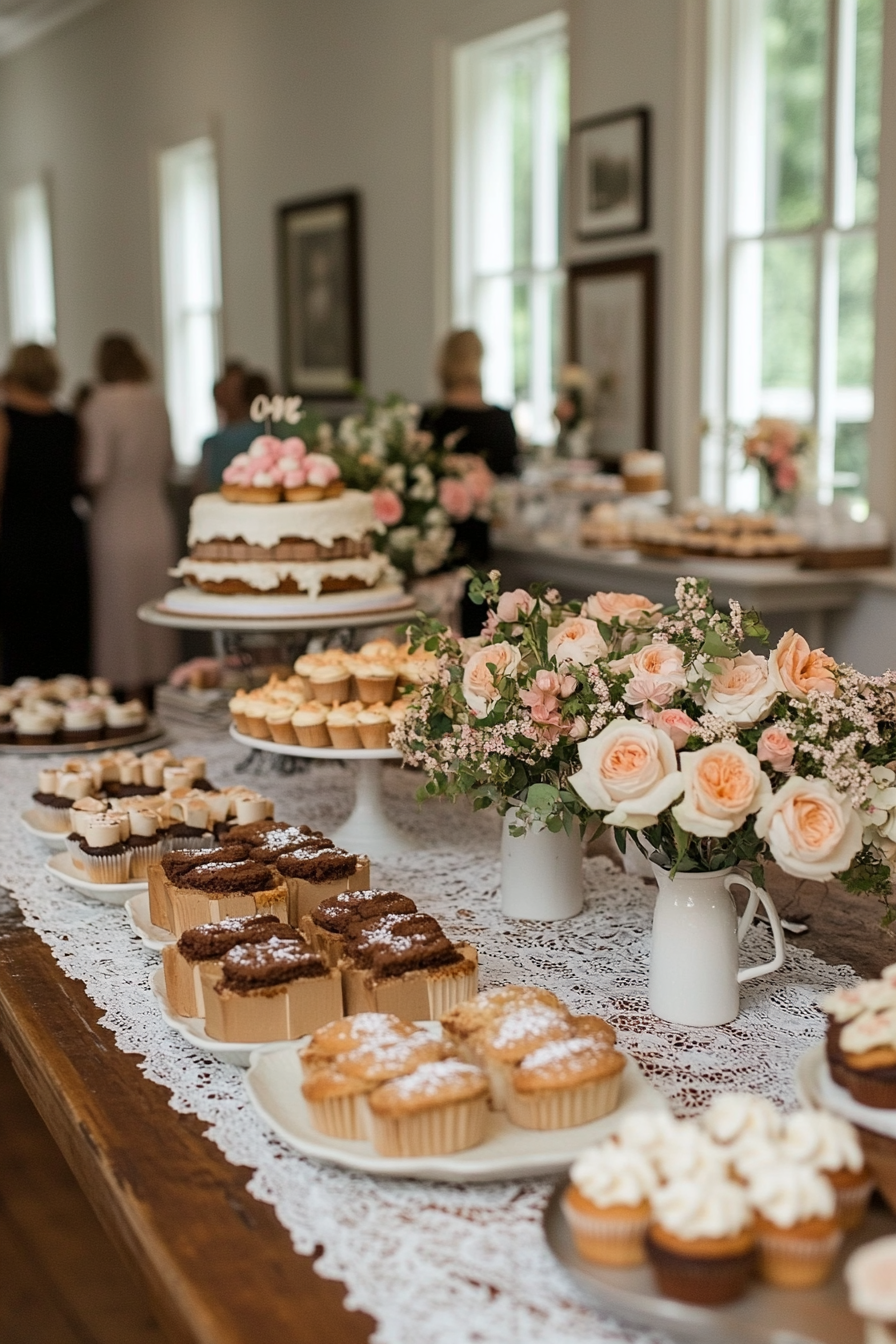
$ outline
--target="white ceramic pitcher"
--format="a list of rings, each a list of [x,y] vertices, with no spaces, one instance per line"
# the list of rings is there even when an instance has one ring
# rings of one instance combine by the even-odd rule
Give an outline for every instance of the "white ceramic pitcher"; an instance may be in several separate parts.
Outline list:
[[[501,910],[509,917],[548,921],[564,920],[578,914],[583,906],[581,833],[576,821],[570,835],[564,830],[554,833],[535,823],[521,836],[511,835],[510,826],[516,823],[516,809],[511,807],[503,818],[501,850]]]
[[[651,863],[659,888],[654,915],[649,982],[649,1003],[651,1011],[666,1021],[693,1026],[721,1025],[738,1017],[741,984],[779,969],[785,961],[785,942],[779,915],[769,895],[740,872],[730,868],[711,873],[678,873],[673,879],[665,869]],[[774,938],[775,956],[769,963],[750,968],[739,968],[739,947],[761,902],[767,913]],[[739,920],[731,893],[733,886],[743,886],[750,894],[744,913]]]

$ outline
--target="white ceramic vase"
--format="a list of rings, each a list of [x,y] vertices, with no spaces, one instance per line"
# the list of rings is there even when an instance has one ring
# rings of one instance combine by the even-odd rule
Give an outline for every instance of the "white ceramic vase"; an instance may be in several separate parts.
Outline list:
[[[516,809],[512,806],[504,816],[501,849],[501,910],[508,917],[545,921],[565,920],[579,913],[583,905],[581,834],[577,821],[570,835],[565,830],[555,833],[534,824],[521,836],[512,835],[509,828],[516,822]]]
[[[694,1026],[715,1026],[731,1021],[739,1014],[740,984],[779,969],[785,960],[785,941],[778,913],[769,895],[741,873],[731,868],[712,873],[679,873],[672,879],[666,869],[650,864],[659,887],[654,916],[649,981],[649,1005],[652,1012],[668,1022]],[[771,962],[755,967],[739,968],[739,948],[761,902],[767,913],[774,938],[775,955]],[[743,915],[739,919],[730,889],[735,886],[746,888],[750,895]]]

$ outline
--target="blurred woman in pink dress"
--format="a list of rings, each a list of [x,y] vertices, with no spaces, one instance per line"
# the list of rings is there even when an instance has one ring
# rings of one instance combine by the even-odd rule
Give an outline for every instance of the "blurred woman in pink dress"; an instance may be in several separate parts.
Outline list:
[[[171,585],[167,570],[176,560],[175,528],[165,492],[173,459],[169,421],[163,397],[152,388],[150,366],[130,336],[111,333],[100,340],[95,358],[98,384],[82,410],[85,450],[83,479],[91,494],[93,508],[90,528],[94,625],[94,671],[128,693],[137,693],[165,677],[178,658],[174,632],[147,625],[136,618],[138,606],[165,593]]]

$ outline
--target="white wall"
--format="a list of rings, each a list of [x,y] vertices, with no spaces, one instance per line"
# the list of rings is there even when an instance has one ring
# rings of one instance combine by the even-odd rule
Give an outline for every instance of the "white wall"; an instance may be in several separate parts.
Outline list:
[[[550,0],[111,0],[0,64],[0,201],[11,187],[44,172],[50,181],[54,225],[60,351],[70,380],[86,376],[96,335],[111,326],[134,330],[161,362],[154,159],[157,149],[211,130],[219,145],[226,350],[278,369],[273,215],[277,203],[320,192],[358,186],[363,196],[365,330],[369,386],[378,394],[397,387],[416,397],[430,393],[433,342],[444,317],[446,251],[444,121],[436,114],[449,47],[559,7]],[[670,301],[682,264],[680,236],[682,86],[685,78],[683,14],[698,0],[570,0],[571,97],[574,120],[642,101],[654,109],[653,225],[650,234],[570,250],[578,258],[654,248],[661,252],[661,447],[673,451],[681,438],[681,331]]]

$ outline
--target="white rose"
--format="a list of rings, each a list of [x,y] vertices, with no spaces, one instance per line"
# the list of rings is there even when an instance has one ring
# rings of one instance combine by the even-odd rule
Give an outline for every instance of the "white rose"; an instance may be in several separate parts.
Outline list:
[[[669,736],[640,721],[615,720],[595,737],[578,745],[581,768],[570,776],[569,782],[586,804],[594,810],[606,814],[603,819],[606,824],[639,830],[656,823],[659,814],[681,795],[685,783],[677,768],[675,751]]]
[[[580,617],[564,619],[551,633],[547,646],[549,656],[555,659],[558,668],[571,663],[582,666],[589,666],[607,653],[607,647],[595,621]]]
[[[757,835],[768,842],[772,855],[781,868],[790,875],[824,882],[847,869],[862,843],[862,821],[848,799],[838,793],[828,780],[820,778],[806,779],[792,775],[760,810],[755,825]]]
[[[683,800],[673,810],[673,815],[681,827],[690,834],[701,837],[721,837],[729,835],[743,825],[748,815],[758,811],[771,797],[771,784],[756,758],[736,743],[719,742],[694,752],[682,753],[679,759],[685,787]]]
[[[703,704],[707,712],[741,726],[752,726],[767,715],[777,696],[777,689],[770,679],[767,659],[748,651],[734,658],[720,658],[713,660],[722,670],[712,676]]]
[[[521,661],[521,655],[518,649],[506,642],[488,645],[473,653],[465,667],[462,684],[465,701],[476,717],[481,717],[487,714],[492,703],[500,697],[495,682],[497,678],[515,676]],[[496,669],[493,675],[489,663]]]

